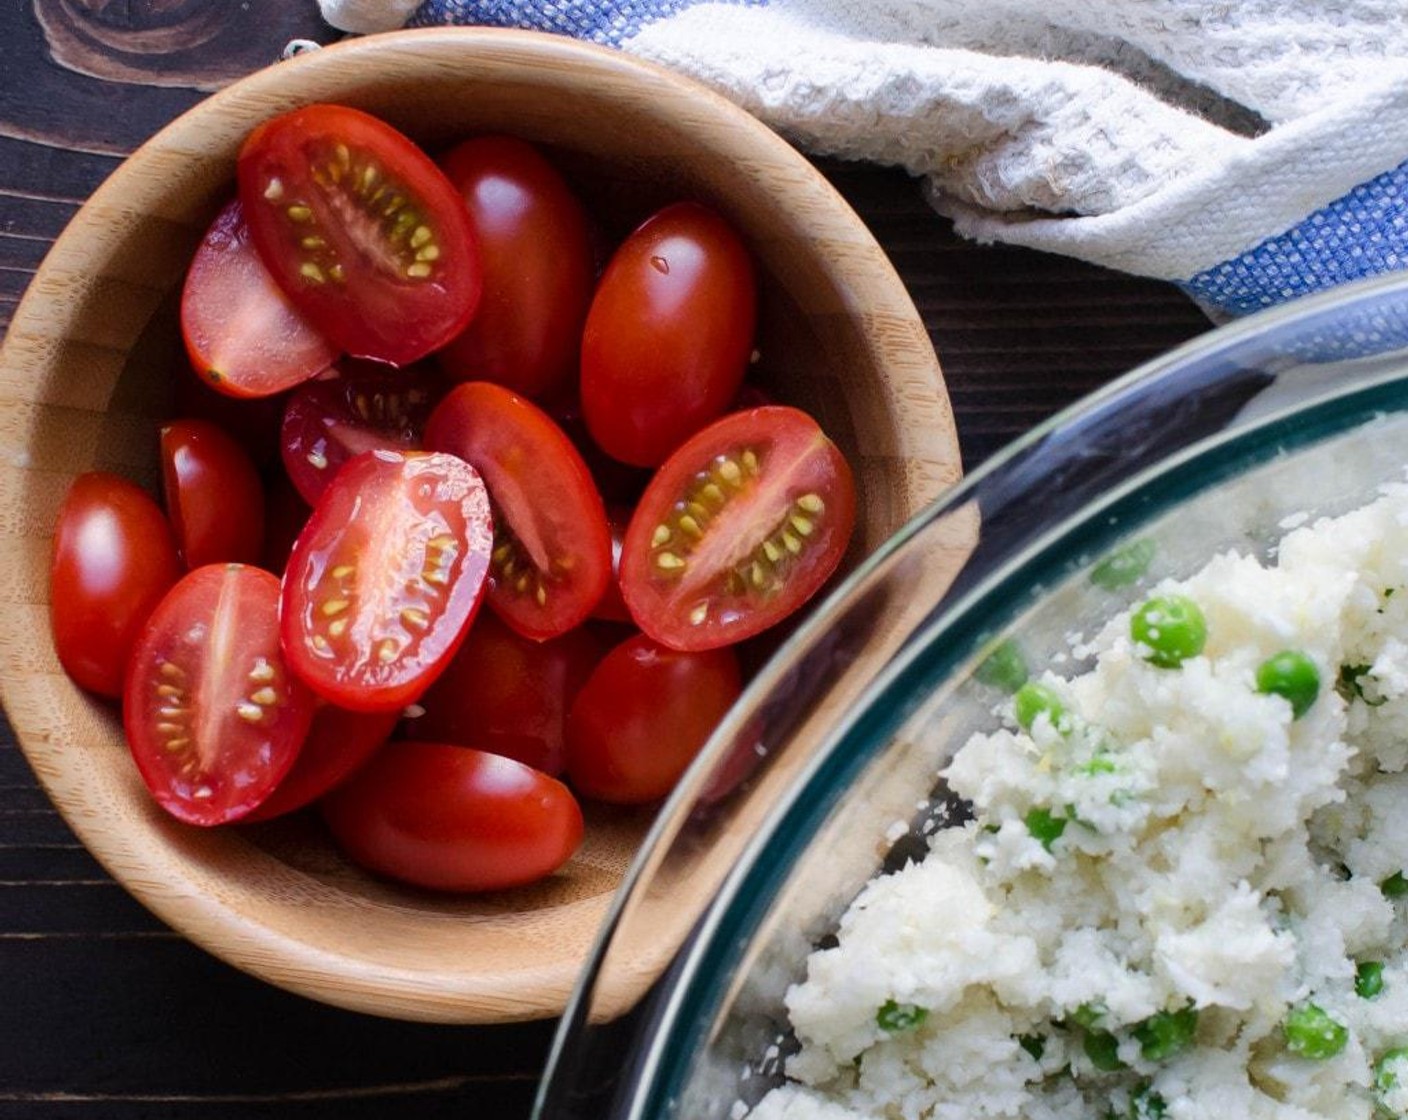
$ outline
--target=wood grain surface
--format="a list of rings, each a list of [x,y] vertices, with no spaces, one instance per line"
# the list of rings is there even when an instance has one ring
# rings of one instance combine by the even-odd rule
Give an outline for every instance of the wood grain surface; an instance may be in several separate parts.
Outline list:
[[[526,1117],[551,1035],[551,1022],[487,1028],[407,1024],[341,1011],[276,990],[224,965],[173,934],[112,882],[73,837],[37,786],[6,724],[0,734],[0,1120],[15,1118],[201,1118]],[[276,58],[288,37],[332,39],[308,0],[245,4],[166,1],[15,0],[0,11],[0,329],[4,326],[51,242],[84,199],[143,138],[227,79]],[[903,174],[881,169],[825,162],[823,170],[858,210],[896,265],[923,316],[943,365],[967,469],[1082,394],[1209,327],[1200,314],[1176,289],[1029,252],[962,242],[924,204]]]

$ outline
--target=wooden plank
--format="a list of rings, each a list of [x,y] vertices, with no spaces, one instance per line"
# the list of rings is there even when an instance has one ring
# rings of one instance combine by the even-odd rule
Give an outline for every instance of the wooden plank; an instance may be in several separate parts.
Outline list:
[[[175,937],[138,940],[132,938],[0,940],[0,974],[7,978],[0,1012],[0,1103],[25,1095],[64,1093],[96,1098],[176,1095],[191,1098],[251,1099],[316,1091],[354,1096],[357,1092],[447,1082],[456,1090],[471,1080],[477,1093],[511,1090],[504,1111],[473,1109],[472,1115],[498,1116],[525,1115],[530,1084],[544,1060],[553,1024],[545,1022],[490,1028],[402,1023],[338,1010],[294,997],[239,973]],[[98,1100],[86,1115],[113,1116]]]
[[[288,40],[298,38],[329,42],[339,35],[320,21],[315,4],[282,0],[200,0],[172,3],[74,3],[70,0],[11,1],[0,6],[0,74],[25,77],[0,86],[0,135],[94,153],[123,154],[133,149],[159,127],[200,100],[205,92],[277,59]]]

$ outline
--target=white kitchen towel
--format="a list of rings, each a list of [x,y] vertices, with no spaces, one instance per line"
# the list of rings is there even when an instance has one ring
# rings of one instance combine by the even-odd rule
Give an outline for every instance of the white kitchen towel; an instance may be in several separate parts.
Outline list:
[[[530,27],[611,45],[693,76],[741,104],[809,152],[899,165],[922,179],[932,204],[970,238],[1028,246],[1178,283],[1216,318],[1238,315],[1341,282],[1408,266],[1408,0],[595,0],[319,0],[330,24],[354,32],[443,23]]]

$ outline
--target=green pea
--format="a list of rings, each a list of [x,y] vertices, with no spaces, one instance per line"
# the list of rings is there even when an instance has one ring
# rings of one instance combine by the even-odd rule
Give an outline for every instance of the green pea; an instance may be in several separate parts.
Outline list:
[[[1383,992],[1384,984],[1382,962],[1374,961],[1364,961],[1358,963],[1356,967],[1355,988],[1356,994],[1365,999],[1373,999]]]
[[[1094,1028],[1101,1022],[1107,1013],[1107,1009],[1103,1003],[1097,1002],[1086,1002],[1075,1008],[1067,1017],[1069,1021],[1087,1030]]]
[[[1030,810],[1024,818],[1025,825],[1034,839],[1038,840],[1046,851],[1051,852],[1053,843],[1064,833],[1067,822],[1065,818],[1055,816],[1050,810],[1044,807],[1037,807]]]
[[[1069,717],[1061,700],[1051,688],[1035,682],[1026,682],[1016,692],[1013,700],[1015,718],[1023,729],[1030,731],[1039,716],[1045,714],[1054,728],[1063,733],[1069,729]]]
[[[1398,1047],[1386,1051],[1376,1062],[1374,1068],[1374,1088],[1385,1111],[1389,1111],[1391,1115],[1401,1115],[1401,1113],[1390,1110],[1382,1098],[1400,1088],[1400,1067],[1408,1071],[1408,1047]]]
[[[1201,653],[1206,643],[1206,622],[1201,610],[1193,600],[1180,594],[1147,599],[1133,614],[1130,625],[1131,638],[1142,648],[1142,656],[1151,663],[1162,668],[1177,668],[1186,660]]]
[[[980,682],[1010,693],[1016,692],[1027,682],[1029,674],[1027,664],[1019,646],[1012,639],[1005,639],[993,648],[975,670],[975,675]]]
[[[1280,652],[1261,664],[1256,671],[1256,685],[1259,693],[1279,695],[1290,703],[1294,719],[1300,719],[1318,699],[1321,681],[1319,671],[1314,662],[1304,653],[1288,650]]]
[[[1145,573],[1156,552],[1156,547],[1153,541],[1146,538],[1134,541],[1111,553],[1092,568],[1089,577],[1092,583],[1107,590],[1113,590],[1133,584]]]
[[[1099,755],[1082,764],[1075,767],[1075,772],[1085,776],[1093,776],[1117,773],[1119,768],[1116,763],[1106,756]]]
[[[1134,1028],[1132,1033],[1140,1044],[1143,1057],[1151,1061],[1164,1061],[1185,1049],[1192,1041],[1197,1028],[1198,1014],[1196,1008],[1187,1007],[1177,1011],[1166,1011],[1157,1013]]]
[[[1167,1105],[1163,1097],[1146,1084],[1132,1094],[1128,1111],[1128,1120],[1162,1120],[1166,1115]]]
[[[929,1013],[928,1009],[911,1003],[900,1003],[890,998],[876,1013],[876,1022],[881,1029],[892,1034],[905,1032],[918,1028],[927,1018]]]
[[[1384,896],[1391,899],[1401,898],[1408,894],[1408,879],[1402,871],[1397,871],[1380,883],[1380,889]]]
[[[1086,1033],[1083,1043],[1084,1052],[1096,1069],[1106,1072],[1112,1072],[1125,1068],[1125,1063],[1118,1057],[1118,1041],[1113,1033],[1106,1031],[1091,1031]]]
[[[1386,702],[1384,697],[1370,701],[1364,694],[1363,679],[1371,673],[1372,666],[1368,664],[1345,664],[1340,666],[1335,687],[1337,692],[1347,703],[1357,699],[1372,707],[1376,707]]]
[[[1018,1042],[1022,1049],[1036,1061],[1041,1061],[1045,1051],[1045,1038],[1039,1035],[1023,1035],[1018,1037]]]
[[[1291,1008],[1283,1025],[1283,1033],[1289,1050],[1293,1053],[1306,1058],[1321,1060],[1334,1057],[1343,1051],[1348,1041],[1348,1029],[1315,1004],[1307,1003]]]

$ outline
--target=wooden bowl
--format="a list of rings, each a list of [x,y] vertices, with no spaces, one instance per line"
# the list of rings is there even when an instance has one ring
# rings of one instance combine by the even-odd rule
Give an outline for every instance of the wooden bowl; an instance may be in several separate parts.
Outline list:
[[[861,524],[850,562],[875,546],[960,473],[951,410],[930,341],[897,275],[858,218],[811,165],[755,119],[701,87],[619,54],[558,38],[502,31],[437,28],[350,41],[271,66],[210,97],[143,146],[92,196],[54,246],[17,310],[0,356],[0,657],[0,696],[34,771],[69,824],[113,876],[166,922],[222,959],[282,987],[340,1006],[393,1017],[468,1023],[542,1018],[561,1012],[615,889],[650,819],[646,813],[590,813],[587,841],[565,870],[532,888],[478,896],[439,896],[378,881],[343,862],[312,814],[262,825],[201,830],[170,820],[147,796],[125,746],[116,710],[76,689],[60,669],[49,637],[47,574],[55,512],[74,475],[104,468],[155,484],[157,420],[169,411],[176,355],[175,297],[193,247],[232,185],[235,154],[251,126],[284,110],[316,101],[345,102],[383,117],[431,148],[478,131],[507,131],[547,145],[596,213],[621,232],[662,203],[689,196],[712,203],[735,222],[755,250],[762,271],[761,364],[778,398],[810,410],[848,455],[859,476]]]

